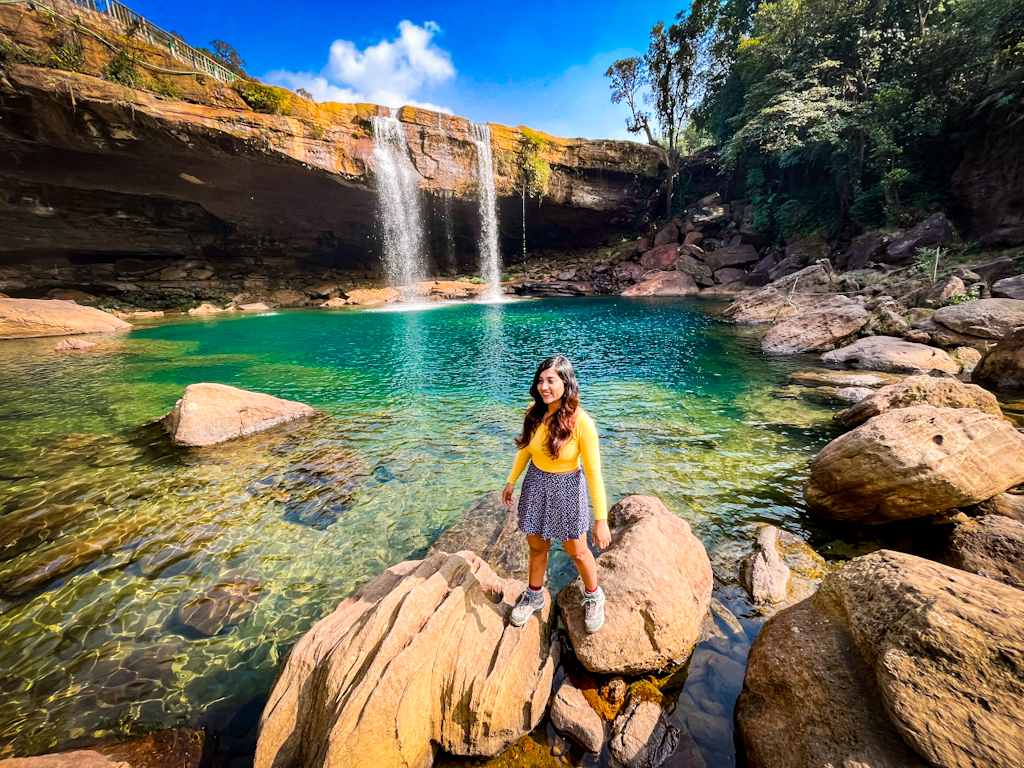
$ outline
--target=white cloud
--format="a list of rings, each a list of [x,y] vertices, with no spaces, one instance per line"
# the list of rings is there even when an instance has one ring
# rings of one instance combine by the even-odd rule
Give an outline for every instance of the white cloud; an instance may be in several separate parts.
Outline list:
[[[383,40],[360,51],[350,40],[336,40],[330,47],[327,64],[319,73],[276,70],[264,76],[266,81],[294,89],[305,87],[317,101],[366,102],[392,107],[407,105],[451,113],[451,109],[415,100],[413,96],[426,85],[439,85],[453,78],[456,73],[449,53],[435,45],[432,38],[441,30],[434,22],[428,21],[421,27],[405,19],[398,25],[399,37],[392,40]]]

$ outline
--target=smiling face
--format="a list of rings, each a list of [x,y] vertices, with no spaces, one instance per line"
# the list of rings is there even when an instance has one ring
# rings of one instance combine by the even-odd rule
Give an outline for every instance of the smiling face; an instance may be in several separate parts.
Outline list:
[[[565,389],[565,385],[562,379],[554,367],[541,371],[537,383],[537,389],[544,403],[549,405],[559,402],[563,396]]]

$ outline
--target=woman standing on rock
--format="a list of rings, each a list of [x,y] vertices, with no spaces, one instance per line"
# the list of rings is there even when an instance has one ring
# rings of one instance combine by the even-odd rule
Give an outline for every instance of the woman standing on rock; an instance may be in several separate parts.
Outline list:
[[[584,584],[583,603],[586,631],[594,633],[604,624],[604,595],[598,583],[595,559],[588,546],[586,538],[590,519],[586,498],[588,486],[595,513],[594,543],[602,551],[610,543],[605,492],[601,471],[598,436],[593,419],[579,405],[577,380],[571,364],[563,355],[544,360],[536,371],[530,392],[534,402],[527,412],[522,433],[516,440],[519,451],[502,496],[505,506],[511,508],[514,483],[530,462],[522,486],[518,510],[520,530],[526,534],[530,549],[529,586],[520,597],[511,614],[511,624],[522,627],[533,612],[544,606],[543,584],[547,566],[551,538],[559,539],[577,567]]]

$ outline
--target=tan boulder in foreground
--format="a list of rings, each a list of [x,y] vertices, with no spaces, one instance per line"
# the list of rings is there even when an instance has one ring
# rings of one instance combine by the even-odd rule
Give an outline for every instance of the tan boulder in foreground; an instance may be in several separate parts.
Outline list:
[[[260,722],[254,768],[377,768],[381,766],[430,766],[438,749],[457,755],[496,756],[540,723],[547,706],[559,649],[550,640],[554,615],[550,601],[520,629],[507,624],[512,605],[526,586],[520,581],[499,579],[472,551],[453,554],[438,553],[422,561],[407,561],[386,570],[317,624],[295,646],[279,673]]]
[[[956,374],[960,371],[960,366],[943,350],[886,336],[874,336],[861,339],[845,347],[823,354],[822,359],[825,363],[846,365],[854,368],[889,372],[926,373],[932,369]]]
[[[1020,715],[1024,708],[1024,593],[998,582],[906,554],[882,550],[849,562],[826,578],[815,596],[783,611],[767,622],[751,648],[743,690],[735,707],[738,730],[750,768],[820,768],[825,765],[882,768],[1009,768],[1024,765]]]
[[[810,508],[833,519],[874,524],[927,516],[984,501],[1024,481],[1024,438],[1006,419],[972,409],[914,406],[885,412],[826,445],[812,462],[804,496]]]
[[[856,426],[882,413],[895,409],[918,405],[953,408],[971,408],[998,416],[1003,415],[998,402],[993,394],[975,385],[965,384],[950,376],[916,375],[881,389],[862,400],[854,406],[838,415],[837,419],[847,426]]]
[[[175,444],[192,447],[207,446],[259,432],[277,425],[312,415],[316,410],[304,404],[216,383],[199,383],[188,386],[183,396],[162,420],[163,425]]]
[[[0,339],[12,339],[120,331],[131,329],[130,324],[112,315],[97,309],[78,305],[72,301],[0,298]]]
[[[606,623],[599,632],[590,635],[585,632],[581,602],[583,581],[578,577],[558,594],[557,601],[578,659],[593,673],[642,675],[687,660],[698,639],[704,618],[710,608],[713,577],[711,566],[703,544],[693,535],[687,522],[667,510],[660,500],[654,497],[629,495],[611,508],[608,519],[612,535],[611,545],[597,559],[598,578],[606,597]]]

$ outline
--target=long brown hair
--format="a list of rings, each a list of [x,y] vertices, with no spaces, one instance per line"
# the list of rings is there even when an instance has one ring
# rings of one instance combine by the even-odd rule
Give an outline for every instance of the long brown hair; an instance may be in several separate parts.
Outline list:
[[[546,450],[550,457],[557,459],[565,444],[569,439],[576,424],[576,413],[579,407],[578,384],[572,365],[565,356],[554,356],[546,359],[537,368],[530,391],[534,401],[527,411],[522,433],[516,440],[517,447],[522,448],[529,444],[535,431],[549,409],[540,395],[538,386],[541,375],[545,370],[554,369],[564,384],[564,391],[560,406],[549,422]]]

